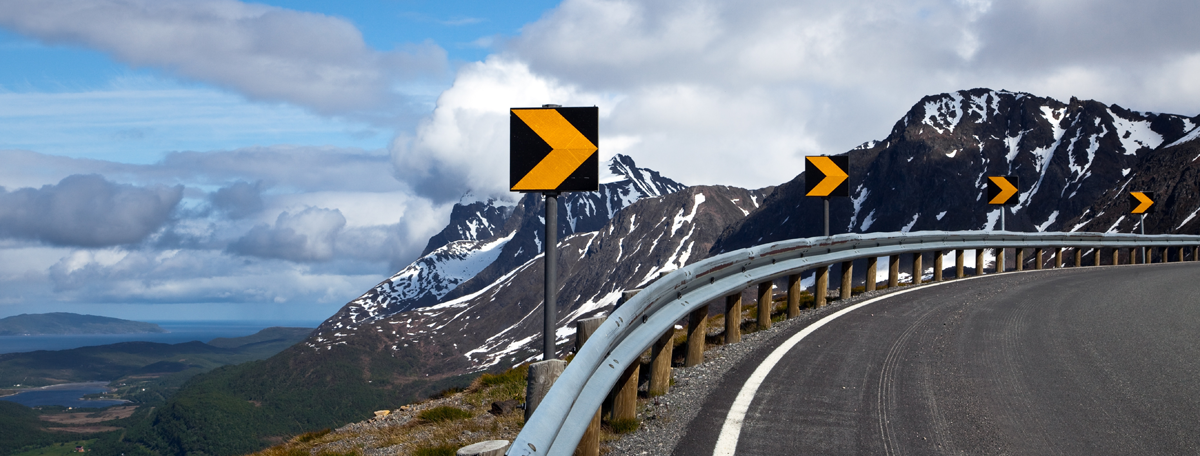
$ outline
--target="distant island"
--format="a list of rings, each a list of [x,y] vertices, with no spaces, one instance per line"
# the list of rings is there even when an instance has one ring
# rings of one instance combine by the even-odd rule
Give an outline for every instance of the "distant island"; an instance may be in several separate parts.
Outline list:
[[[89,335],[112,334],[164,333],[169,332],[156,324],[99,316],[60,312],[40,314],[23,314],[0,319],[0,336],[37,335]]]

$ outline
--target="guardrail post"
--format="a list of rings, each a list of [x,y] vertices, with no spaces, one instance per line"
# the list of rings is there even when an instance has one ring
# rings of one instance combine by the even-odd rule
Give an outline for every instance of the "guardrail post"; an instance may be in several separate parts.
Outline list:
[[[1119,258],[1120,248],[1113,248],[1112,253],[1112,265],[1119,265]]]
[[[1082,267],[1082,248],[1076,246],[1074,254],[1074,267]]]
[[[631,364],[626,368],[616,384],[617,389],[614,396],[612,415],[613,420],[621,420],[636,419],[636,410],[637,390],[640,373],[640,356],[631,360]]]
[[[878,257],[872,256],[867,259],[865,286],[866,291],[875,291],[877,287],[877,267]]]
[[[1023,271],[1024,267],[1023,268],[1024,258],[1024,248],[1020,247],[1015,248],[1015,268],[1017,272]]]
[[[787,313],[789,319],[797,317],[799,314],[799,299],[801,291],[801,274],[794,274],[789,276],[788,281],[788,292],[787,290],[788,308]]]
[[[1005,250],[1003,247],[999,247],[995,249],[996,251],[996,261],[995,270],[997,273],[1001,273],[1005,271],[1006,264],[1005,257]]]
[[[1101,266],[1101,260],[1102,248],[1100,247],[1096,247],[1095,250],[1094,257],[1095,261],[1094,262],[1095,266]]]
[[[1035,269],[1039,270],[1043,269],[1044,255],[1044,249],[1040,247],[1035,249]]]
[[[819,266],[816,272],[815,288],[814,293],[815,297],[814,304],[816,308],[824,307],[827,303],[827,296],[829,277],[829,270],[828,266]],[[766,328],[770,327],[769,317],[768,319]],[[765,329],[760,323],[760,328]]]
[[[943,281],[943,251],[938,250],[934,252],[935,257],[934,260],[934,273],[933,282],[939,282]]]
[[[923,253],[919,251],[913,253],[912,277],[911,284],[913,285],[917,285],[921,284],[923,276],[922,257]]]
[[[1193,261],[1200,261],[1200,246],[1195,246],[1193,252]]]
[[[961,279],[965,277],[965,272],[964,263],[965,253],[964,249],[956,249],[956,279]]]
[[[985,249],[975,249],[975,265],[976,275],[979,276],[984,275],[984,253]]]
[[[666,394],[669,390],[671,374],[671,357],[673,349],[674,327],[672,325],[655,343],[652,350],[652,358],[648,392],[649,396],[658,396]]]
[[[852,288],[853,260],[845,261],[841,263],[842,278],[840,290],[840,298],[844,300],[851,298],[852,292]]]
[[[687,343],[687,351],[685,359],[685,367],[691,367],[702,363],[704,351],[706,331],[706,323],[708,315],[708,305],[704,305],[691,312],[689,316],[689,325]]]
[[[1180,246],[1178,249],[1178,260],[1179,262],[1183,262],[1185,253],[1184,247]]]
[[[889,270],[888,287],[893,288],[898,286],[899,262],[899,255],[890,255],[889,258]]]
[[[601,421],[601,410],[598,408],[585,431],[573,455],[582,456],[598,456],[599,452],[599,441]],[[581,348],[605,319],[605,317],[594,317],[592,318],[578,320],[576,323],[576,343],[575,352],[578,353]]]
[[[759,284],[758,289],[758,325],[759,329],[769,329],[771,326],[771,313],[773,309],[773,281],[768,280]]]
[[[742,300],[741,293],[726,296],[725,307],[725,327],[724,344],[737,343],[741,341],[740,329],[742,309]]]
[[[1055,247],[1055,268],[1062,268],[1063,260],[1062,255],[1063,249],[1060,247]]]

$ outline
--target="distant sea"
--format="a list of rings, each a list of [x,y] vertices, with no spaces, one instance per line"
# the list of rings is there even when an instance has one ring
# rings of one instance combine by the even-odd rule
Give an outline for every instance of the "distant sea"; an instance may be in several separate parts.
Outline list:
[[[318,321],[151,321],[170,332],[162,333],[108,335],[52,335],[30,336],[0,336],[0,353],[27,352],[41,350],[63,350],[88,346],[104,345],[132,341],[144,341],[173,344],[195,341],[207,342],[215,338],[224,338],[248,336],[268,327],[278,326],[315,328],[322,322]]]

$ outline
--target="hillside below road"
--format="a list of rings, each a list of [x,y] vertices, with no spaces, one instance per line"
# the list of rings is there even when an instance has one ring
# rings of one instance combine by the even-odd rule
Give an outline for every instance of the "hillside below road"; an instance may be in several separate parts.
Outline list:
[[[766,376],[749,405],[736,444],[736,454],[1198,454],[1200,448],[1200,352],[1200,263],[1172,263],[1142,266],[1091,267],[1003,274],[928,286],[878,300],[834,319],[795,344]],[[748,378],[775,347],[765,347],[729,371],[673,450],[676,455],[712,455],[732,404]]]

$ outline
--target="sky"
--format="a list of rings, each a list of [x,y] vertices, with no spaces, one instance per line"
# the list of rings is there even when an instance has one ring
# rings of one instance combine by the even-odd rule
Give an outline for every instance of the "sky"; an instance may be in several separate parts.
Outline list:
[[[64,311],[145,320],[321,320],[415,259],[457,202],[520,197],[507,191],[508,108],[552,104],[599,107],[601,157],[621,153],[684,184],[722,184],[756,188],[783,183],[801,172],[804,155],[840,153],[869,140],[883,138],[911,106],[926,95],[980,87],[1020,91],[1067,100],[1074,95],[1136,110],[1200,115],[1200,3],[1189,1],[1043,0],[767,0],[715,1],[693,0],[438,1],[406,0],[244,2],[233,0],[8,0],[0,11],[0,241],[0,315]]]

